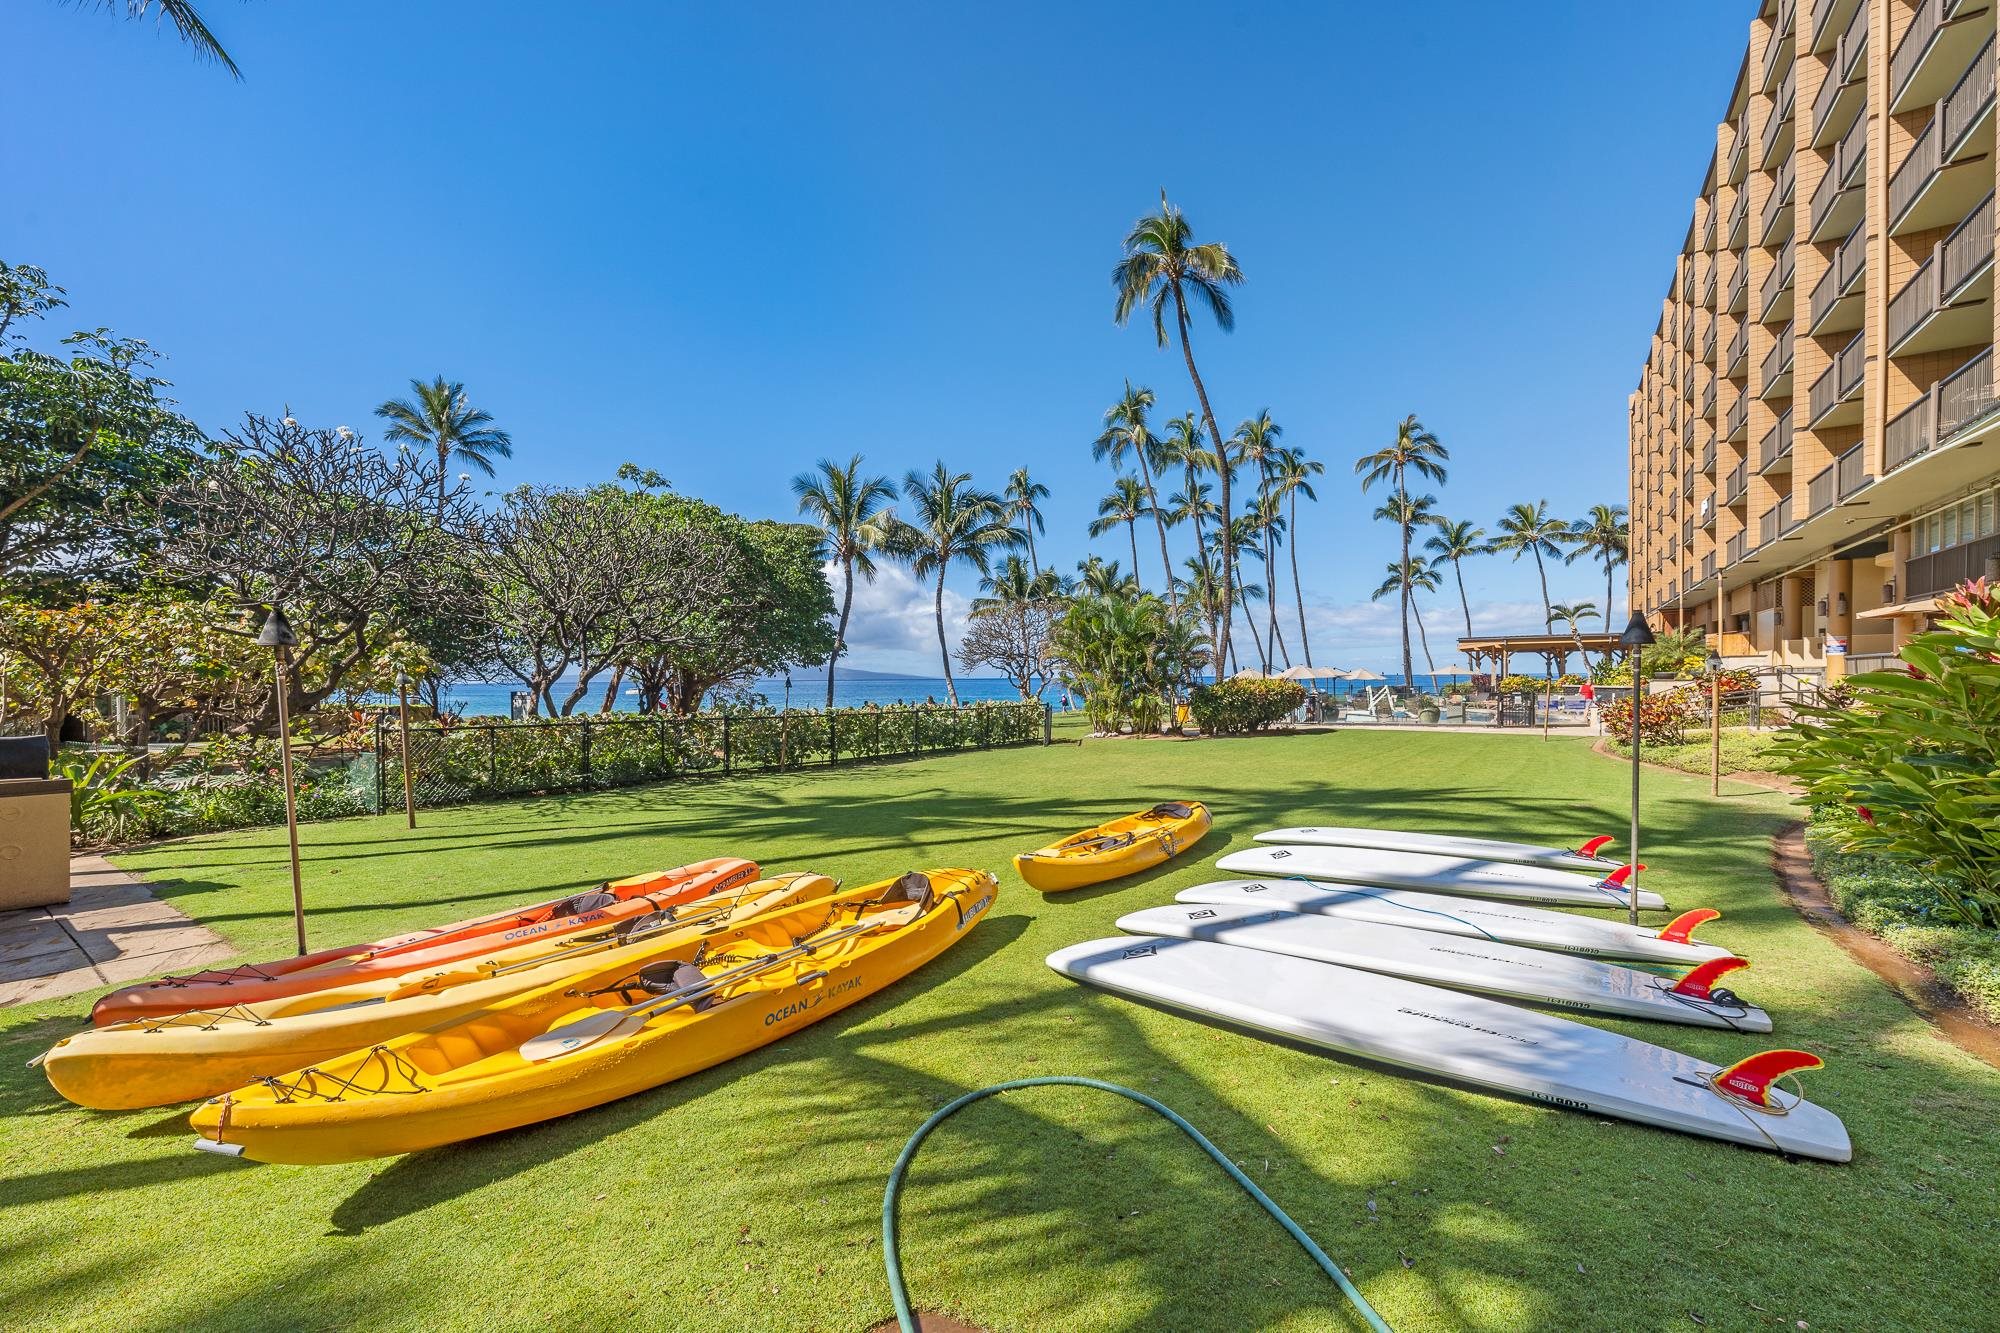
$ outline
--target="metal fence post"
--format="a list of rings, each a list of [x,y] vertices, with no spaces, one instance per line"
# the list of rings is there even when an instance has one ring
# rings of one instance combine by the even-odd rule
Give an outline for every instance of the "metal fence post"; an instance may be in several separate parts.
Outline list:
[[[587,782],[591,776],[591,742],[592,724],[590,718],[584,718],[580,725],[580,739],[581,779]]]
[[[788,746],[789,732],[789,712],[780,712],[779,761],[778,767],[782,770],[789,767],[789,750]]]
[[[489,764],[489,791],[498,791],[497,764],[497,726],[489,722],[484,728],[486,733]]]
[[[374,748],[376,787],[375,813],[379,815],[386,810],[386,774],[385,769],[386,749],[384,741],[384,718],[379,712],[376,717],[374,731]]]
[[[828,765],[833,766],[837,765],[838,759],[837,736],[837,710],[829,709],[828,714],[829,752]]]
[[[1043,720],[1043,745],[1052,745],[1053,735],[1053,706],[1045,702],[1042,704]]]
[[[731,722],[730,715],[725,711],[722,715],[722,749],[723,773],[727,776],[731,771],[732,764],[731,749]]]

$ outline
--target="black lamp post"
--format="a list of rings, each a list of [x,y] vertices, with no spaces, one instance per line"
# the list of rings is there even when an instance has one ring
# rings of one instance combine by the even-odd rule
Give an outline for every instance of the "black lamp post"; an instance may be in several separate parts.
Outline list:
[[[1631,725],[1630,747],[1632,752],[1630,834],[1627,857],[1631,870],[1626,883],[1629,892],[1628,917],[1631,924],[1638,925],[1640,793],[1641,773],[1641,719],[1643,692],[1642,649],[1657,641],[1642,612],[1635,607],[1618,643],[1626,650],[1632,678]]]
[[[1711,679],[1711,796],[1719,796],[1720,759],[1720,716],[1721,690],[1720,678],[1723,664],[1723,659],[1712,645],[1707,654],[1706,663]]]
[[[290,650],[298,643],[295,634],[280,606],[273,603],[254,641],[274,651],[276,700],[280,737],[281,765],[284,788],[297,948],[301,957],[307,952],[292,758],[289,730],[289,686]]]

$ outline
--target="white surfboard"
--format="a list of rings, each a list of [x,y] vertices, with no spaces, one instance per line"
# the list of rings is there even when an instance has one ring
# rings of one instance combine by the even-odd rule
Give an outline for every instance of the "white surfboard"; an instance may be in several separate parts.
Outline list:
[[[1715,985],[1721,975],[1745,964],[1735,957],[1710,961],[1682,980],[1575,956],[1427,931],[1249,905],[1227,906],[1184,903],[1141,910],[1118,918],[1118,928],[1133,934],[1197,939],[1313,960],[1552,1007],[1761,1033],[1773,1030],[1768,1014]]]
[[[1410,890],[1276,878],[1219,880],[1179,891],[1178,902],[1260,906],[1485,939],[1572,954],[1686,966],[1732,955],[1730,950],[1692,939],[1691,930],[1720,915],[1710,909],[1696,909],[1657,931],[1647,927],[1506,902],[1461,898]]]
[[[1216,862],[1219,869],[1259,876],[1296,876],[1349,883],[1421,889],[1439,893],[1612,909],[1626,908],[1631,894],[1617,880],[1622,870],[1601,878],[1550,869],[1456,857],[1372,849],[1304,846],[1286,847],[1260,846],[1225,855]],[[1641,889],[1638,906],[1643,910],[1664,910],[1667,902],[1657,893]]]
[[[1595,849],[1612,841],[1605,837],[1594,838],[1576,848],[1560,848],[1481,838],[1350,826],[1283,827],[1254,835],[1257,841],[1284,845],[1313,845],[1379,849],[1465,857],[1482,860],[1533,865],[1562,870],[1605,873],[1617,868],[1620,862],[1597,854]]]
[[[1048,964],[1059,973],[1123,995],[1351,1055],[1550,1105],[1832,1162],[1851,1160],[1851,1145],[1844,1125],[1832,1112],[1773,1085],[1774,1077],[1820,1063],[1805,1052],[1762,1052],[1727,1068],[1565,1018],[1402,979],[1205,941],[1130,936],[1084,942],[1049,954]]]

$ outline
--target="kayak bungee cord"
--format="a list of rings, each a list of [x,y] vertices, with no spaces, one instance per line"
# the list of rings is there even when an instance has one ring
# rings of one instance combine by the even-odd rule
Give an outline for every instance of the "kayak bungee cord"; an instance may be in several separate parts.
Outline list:
[[[893,1166],[885,1191],[883,1206],[883,1258],[896,1316],[901,1333],[919,1333],[902,1276],[898,1245],[897,1207],[905,1174],[920,1145],[937,1126],[959,1110],[988,1097],[1018,1089],[1047,1086],[1067,1086],[1094,1089],[1116,1094],[1158,1113],[1182,1130],[1278,1223],[1335,1283],[1374,1333],[1391,1333],[1389,1328],[1341,1269],[1312,1238],[1234,1163],[1190,1123],[1161,1102],[1135,1090],[1108,1082],[1080,1076],[1044,1076],[1014,1080],[984,1087],[958,1097],[932,1114],[909,1139]]]

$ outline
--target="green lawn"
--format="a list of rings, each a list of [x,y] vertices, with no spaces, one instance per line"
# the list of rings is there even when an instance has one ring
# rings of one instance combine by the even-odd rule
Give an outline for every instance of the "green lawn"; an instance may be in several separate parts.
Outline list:
[[[1887,989],[1799,921],[1773,887],[1767,841],[1789,810],[1781,798],[1734,784],[1712,801],[1701,778],[1648,772],[1648,882],[1683,907],[1710,903],[1728,914],[1706,933],[1757,960],[1738,987],[1776,1017],[1776,1040],[1825,1055],[1809,1093],[1845,1117],[1858,1151],[1852,1166],[1813,1164],[1449,1088],[1169,1016],[1055,977],[1041,960],[1058,945],[1109,933],[1117,915],[1215,875],[1211,861],[1266,826],[1336,820],[1553,840],[1620,831],[1626,768],[1576,739],[1360,731],[1208,742],[1098,742],[695,786],[663,786],[426,813],[413,833],[396,817],[319,824],[303,831],[314,943],[365,937],[704,855],[734,852],[859,882],[917,865],[1007,866],[1007,855],[1082,824],[1170,796],[1210,800],[1218,825],[1195,855],[1138,880],[1045,900],[1010,875],[988,920],[925,971],[789,1041],[687,1081],[555,1123],[402,1160],[324,1168],[264,1167],[191,1152],[182,1110],[95,1115],[68,1107],[22,1062],[82,1020],[92,996],[0,1013],[0,1305],[46,1328],[575,1328],[859,1330],[889,1314],[876,1238],[882,1182],[901,1143],[931,1109],[971,1086],[1042,1073],[1092,1074],[1150,1092],[1195,1121],[1321,1241],[1397,1329],[1989,1327],[2000,1222],[2000,1075],[1942,1041]],[[1063,1088],[984,1101],[932,1136],[905,1195],[906,1264],[915,1300],[997,1330],[1356,1328],[1311,1262],[1169,1126],[1116,1099]],[[121,858],[254,957],[286,952],[291,937],[281,832],[208,836]],[[1719,1062],[1748,1053],[1761,1039],[1635,1022],[1612,1025]]]
[[[1754,731],[1745,729],[1727,730],[1722,732],[1720,750],[1721,771],[1724,775],[1748,771],[1769,771],[1771,767],[1771,748],[1783,733],[1774,729]],[[1691,736],[1685,743],[1670,745],[1647,744],[1641,756],[1648,762],[1703,776],[1711,774],[1714,757],[1711,736],[1705,730]],[[1629,758],[1629,748],[1611,740],[1606,746],[1616,753]]]

